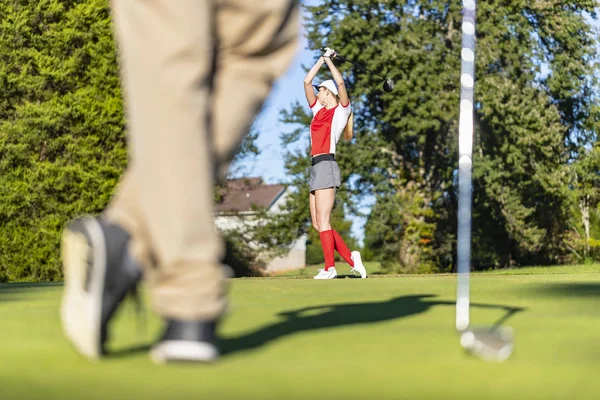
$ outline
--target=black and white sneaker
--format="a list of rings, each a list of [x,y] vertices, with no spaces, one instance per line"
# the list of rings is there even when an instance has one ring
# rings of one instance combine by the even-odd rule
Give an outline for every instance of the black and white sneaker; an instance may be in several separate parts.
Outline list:
[[[158,364],[173,362],[207,363],[217,360],[219,356],[219,352],[216,346],[216,334],[215,336],[216,325],[216,321],[184,321],[171,319],[166,321],[166,328],[164,333],[160,340],[154,345],[150,352],[150,356],[151,360]]]
[[[142,276],[141,270],[129,255],[128,246],[130,235],[118,225],[109,223],[99,218],[87,217],[72,221],[65,229],[62,236],[61,251],[65,281],[61,310],[61,317],[63,329],[67,337],[81,354],[92,360],[100,358],[105,352],[105,345],[108,339],[108,329],[109,323],[116,310],[128,293],[135,290]]]

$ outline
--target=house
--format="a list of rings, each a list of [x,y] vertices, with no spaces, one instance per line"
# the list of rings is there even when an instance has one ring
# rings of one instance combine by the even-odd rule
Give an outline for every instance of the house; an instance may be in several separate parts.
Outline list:
[[[263,182],[261,178],[254,177],[228,180],[226,186],[221,192],[221,200],[215,207],[215,223],[218,229],[222,231],[243,229],[246,224],[252,224],[261,223],[256,219],[257,212],[253,209],[257,207],[266,209],[270,213],[276,213],[281,212],[282,206],[286,201],[288,196],[288,190],[286,186],[277,184],[268,185]],[[282,257],[276,257],[268,261],[265,272],[272,273],[296,269],[304,268],[306,264],[306,244],[307,236],[303,235],[297,239],[286,256]]]

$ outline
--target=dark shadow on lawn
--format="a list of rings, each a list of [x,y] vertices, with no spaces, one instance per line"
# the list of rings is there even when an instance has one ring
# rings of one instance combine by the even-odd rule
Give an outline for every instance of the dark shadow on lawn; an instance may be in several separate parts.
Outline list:
[[[108,359],[117,359],[140,353],[146,353],[151,349],[151,344],[139,344],[141,345],[136,345],[123,348],[115,349],[110,349],[108,353],[104,355]]]
[[[40,282],[36,283],[0,283],[0,291],[4,290],[27,289],[45,288],[50,287],[54,287],[63,286],[63,282]]]
[[[62,283],[56,283],[53,282],[49,283],[6,283],[0,284],[0,302],[13,302],[23,300],[28,295],[34,295],[36,291],[43,290],[52,287],[62,286]]]
[[[269,325],[264,326],[253,332],[234,337],[220,339],[218,345],[223,355],[256,349],[282,337],[305,331],[332,328],[341,326],[380,322],[416,315],[425,312],[434,306],[441,305],[455,307],[455,302],[431,300],[435,295],[423,294],[397,297],[388,301],[368,303],[353,303],[316,306],[287,311],[277,314],[285,318],[283,321]],[[116,359],[143,352],[149,352],[151,344],[139,344],[119,349],[112,349],[105,357]],[[501,325],[513,315],[525,309],[522,308],[498,305],[472,303],[471,307],[500,309],[505,310],[505,314],[492,325],[491,330]]]
[[[578,282],[573,282],[571,283],[549,283],[536,285],[534,288],[528,287],[526,291],[532,291],[541,295],[552,296],[579,297],[600,297],[600,283]]]
[[[227,354],[254,349],[285,336],[305,331],[387,321],[420,314],[435,306],[441,305],[455,307],[455,301],[440,301],[432,300],[434,295],[423,294],[397,297],[388,301],[367,303],[353,303],[326,305],[303,308],[279,313],[285,319],[279,322],[265,326],[253,332],[234,337],[220,339],[219,346],[223,354]],[[493,325],[497,326],[503,323],[511,316],[524,309],[500,305],[478,304],[471,303],[472,307],[504,309],[507,313]]]

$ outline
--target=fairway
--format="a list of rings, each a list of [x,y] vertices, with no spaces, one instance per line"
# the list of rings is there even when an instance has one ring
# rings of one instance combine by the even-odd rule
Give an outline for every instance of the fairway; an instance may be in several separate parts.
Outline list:
[[[116,320],[111,356],[94,365],[81,358],[63,338],[58,320],[61,286],[57,284],[0,284],[0,315],[2,322],[0,349],[0,399],[312,399],[598,399],[600,391],[600,276],[600,264],[477,274],[472,279],[472,324],[493,324],[499,321],[516,329],[516,350],[511,359],[501,364],[489,364],[469,356],[460,348],[454,326],[455,275],[395,276],[373,275],[367,280],[344,278],[328,281],[314,281],[306,276],[238,279],[231,281],[231,313],[221,328],[223,357],[217,364],[206,366],[155,366],[147,359],[147,346],[158,331],[158,321],[147,306],[144,318],[136,324],[133,304],[126,303]]]

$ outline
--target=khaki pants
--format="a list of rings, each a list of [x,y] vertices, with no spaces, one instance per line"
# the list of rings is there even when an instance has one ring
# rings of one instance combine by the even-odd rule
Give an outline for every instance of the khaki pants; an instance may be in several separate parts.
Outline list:
[[[130,164],[114,198],[105,213],[106,218],[122,226],[132,234],[131,250],[143,266],[155,311],[163,317],[187,320],[219,318],[226,305],[226,270],[220,263],[224,249],[213,222],[213,185],[216,174],[228,165],[277,78],[284,72],[295,54],[299,33],[299,5],[294,0],[111,0],[120,58],[129,136]]]

